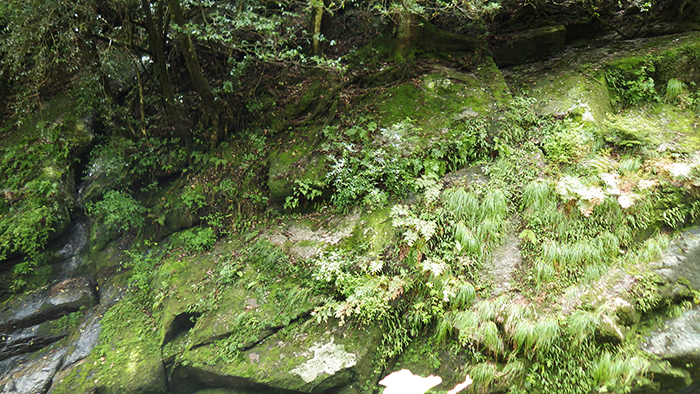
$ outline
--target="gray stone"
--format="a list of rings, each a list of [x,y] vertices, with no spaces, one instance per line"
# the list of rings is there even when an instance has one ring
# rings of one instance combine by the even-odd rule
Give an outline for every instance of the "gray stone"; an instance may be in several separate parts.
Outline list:
[[[88,356],[92,349],[97,345],[101,329],[99,316],[95,316],[88,322],[83,324],[80,329],[80,335],[78,339],[71,344],[72,351],[66,356],[64,363],[63,368],[69,367],[78,361]]]
[[[60,367],[66,352],[65,348],[46,350],[33,360],[25,364],[20,364],[8,374],[7,374],[0,380],[0,384],[3,388],[2,394],[42,394],[46,392],[51,385],[53,379]]]
[[[18,328],[29,327],[47,320],[55,319],[72,312],[79,310],[81,306],[90,307],[99,302],[95,283],[93,279],[81,277],[64,280],[52,286],[48,290],[44,289],[31,293],[5,305],[0,313],[0,330],[10,331]]]
[[[644,350],[656,356],[660,359],[669,361],[674,365],[684,365],[687,363],[700,363],[700,310],[696,309],[692,309],[685,312],[679,317],[667,321],[665,325],[650,335],[643,346]]]
[[[66,336],[67,332],[59,327],[55,321],[50,321],[44,323],[18,330],[8,335],[3,337],[2,345],[0,348],[0,360],[7,358],[11,356],[35,351],[51,344]]]

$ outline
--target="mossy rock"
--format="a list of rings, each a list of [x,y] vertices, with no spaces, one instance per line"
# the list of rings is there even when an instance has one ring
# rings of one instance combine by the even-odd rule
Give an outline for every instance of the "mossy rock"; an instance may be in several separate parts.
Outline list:
[[[536,99],[535,107],[538,115],[547,115],[564,116],[572,113],[581,117],[581,121],[600,123],[606,118],[606,114],[612,111],[610,95],[603,71],[596,71],[592,68],[584,67],[583,72],[566,70],[561,72],[548,72],[536,79],[528,88],[528,95]]]
[[[144,312],[141,306],[132,299],[126,299],[119,302],[107,311],[102,321],[99,342],[88,358],[70,368],[52,387],[53,394],[90,392],[92,390],[102,393],[163,393],[167,392],[166,374],[161,358],[161,350],[156,327],[151,316]]]
[[[288,196],[294,196],[295,186],[295,181],[303,181],[321,185],[325,184],[325,175],[329,169],[326,156],[320,153],[315,153],[316,146],[320,140],[321,129],[298,129],[293,136],[288,136],[287,140],[291,139],[293,141],[281,141],[279,148],[269,153],[268,160],[269,164],[268,179],[269,197],[271,202],[277,204],[283,204]]]
[[[667,361],[654,361],[649,368],[649,372],[653,379],[654,384],[650,388],[650,392],[676,392],[677,390],[681,390],[689,386],[692,382],[691,374],[688,370],[678,367],[674,367]]]
[[[515,33],[503,38],[500,43],[496,44],[493,49],[494,58],[499,67],[503,67],[517,65],[544,59],[561,50],[564,46],[566,38],[566,28],[562,25],[556,25]]]
[[[193,346],[198,346],[211,343],[217,340],[235,335],[239,337],[238,342],[240,347],[247,347],[271,335],[274,331],[286,326],[303,315],[308,315],[319,303],[319,299],[311,294],[311,291],[296,284],[290,279],[278,281],[272,278],[266,280],[254,269],[247,269],[236,284],[226,287],[218,301],[216,309],[200,317],[191,332],[190,339]],[[253,288],[250,283],[257,283]],[[266,285],[266,281],[271,283]]]
[[[400,124],[408,119],[413,126],[409,134],[400,137],[409,142],[419,149],[431,135],[450,125],[455,121],[469,117],[492,117],[497,111],[499,106],[507,103],[511,96],[503,77],[493,61],[489,57],[476,67],[475,73],[464,73],[448,67],[435,66],[426,74],[421,77],[418,85],[413,82],[403,84],[387,89],[377,100],[379,107],[378,115],[385,130],[400,128]]]
[[[260,390],[277,389],[293,392],[318,393],[353,383],[357,377],[369,377],[372,371],[371,363],[374,351],[383,337],[378,329],[341,326],[335,321],[324,324],[319,324],[310,319],[290,326],[280,331],[225,361],[219,355],[223,350],[220,343],[197,347],[183,355],[183,364],[173,374],[173,381],[180,379],[194,379],[209,387],[230,387],[255,388]]]
[[[182,196],[188,186],[186,181],[181,178],[166,184],[155,193],[149,194],[144,204],[150,208],[147,220],[153,223],[152,227],[155,231],[155,239],[160,240],[178,231],[192,227],[200,223],[198,215],[184,203]]]

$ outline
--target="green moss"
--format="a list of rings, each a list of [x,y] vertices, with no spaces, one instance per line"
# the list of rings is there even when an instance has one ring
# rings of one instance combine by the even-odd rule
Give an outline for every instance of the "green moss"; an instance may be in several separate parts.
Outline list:
[[[52,387],[52,391],[57,394],[83,392],[96,388],[113,392],[147,392],[160,393],[166,391],[166,381],[161,359],[161,351],[154,318],[143,312],[143,306],[135,303],[133,297],[121,301],[107,311],[101,321],[101,330],[98,344],[86,360],[72,369],[71,373]]]
[[[280,141],[279,148],[269,153],[268,158],[269,166],[267,183],[269,190],[270,200],[276,203],[283,203],[288,196],[292,196],[294,191],[294,180],[300,180],[324,183],[328,166],[326,156],[313,153],[320,138],[320,128],[296,130],[295,134],[284,138],[292,141]]]
[[[483,63],[477,66],[477,75],[464,73],[442,66],[435,66],[431,72],[421,77],[420,84],[406,83],[387,89],[378,100],[379,106],[379,114],[384,125],[394,124],[409,118],[413,120],[419,128],[429,133],[435,132],[441,128],[447,126],[457,118],[462,118],[470,116],[490,116],[496,109],[497,105],[510,97],[508,89],[502,76],[491,59],[487,58]]]
[[[607,83],[602,72],[596,72],[588,66],[583,68],[583,73],[575,71],[565,71],[561,73],[547,73],[541,76],[528,86],[528,95],[536,99],[536,110],[539,115],[565,114],[571,112],[578,112],[583,120],[600,122],[605,118],[606,114],[612,111]]]
[[[387,247],[389,246],[395,235],[395,230],[391,222],[390,216],[391,208],[385,208],[383,209],[364,213],[352,230],[352,235],[341,243],[340,247],[352,253],[358,253],[376,258],[380,256]]]
[[[380,339],[379,332],[375,329],[358,331],[343,327],[337,328],[337,321],[327,325],[319,325],[312,321],[307,321],[302,323],[294,324],[276,333],[254,347],[244,351],[237,357],[226,362],[217,361],[221,352],[225,352],[226,341],[198,347],[188,352],[183,358],[183,365],[188,366],[190,374],[201,374],[207,376],[213,382],[231,380],[235,378],[276,388],[306,392],[328,389],[350,383],[353,379],[353,370],[362,374],[369,373],[370,355]],[[313,359],[323,356],[331,354],[335,361],[324,365],[338,365],[340,371],[332,375],[319,371],[306,370],[314,364]],[[328,352],[319,351],[326,348]],[[335,349],[330,353],[331,348]]]

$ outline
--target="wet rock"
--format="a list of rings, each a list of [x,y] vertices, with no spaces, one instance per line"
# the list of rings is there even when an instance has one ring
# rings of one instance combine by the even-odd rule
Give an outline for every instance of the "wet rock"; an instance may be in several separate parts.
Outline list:
[[[72,343],[69,348],[73,350],[67,354],[63,364],[63,368],[67,368],[83,358],[87,357],[94,347],[97,345],[101,329],[99,316],[95,316],[90,321],[83,324],[80,329],[80,337]]]
[[[2,394],[44,394],[49,388],[53,379],[60,367],[67,350],[64,348],[46,350],[32,360],[26,359],[25,362],[18,363],[15,368],[8,373],[3,375],[0,381],[0,387],[3,387]]]
[[[566,35],[566,31],[565,27],[561,25],[540,28],[517,33],[503,38],[500,43],[496,44],[493,49],[494,59],[499,67],[509,66],[522,64],[543,59],[559,51],[564,47]]]
[[[492,292],[492,296],[497,296],[503,293],[509,292],[512,288],[512,283],[514,280],[514,274],[518,269],[522,261],[519,245],[519,240],[516,234],[511,232],[508,237],[507,241],[493,252],[493,258],[485,266],[485,276],[491,278],[494,284],[494,288]]]
[[[4,339],[0,348],[0,360],[16,355],[22,354],[35,351],[51,344],[59,340],[67,335],[67,331],[56,321],[51,321],[18,330],[2,338]]]
[[[70,278],[77,270],[80,266],[83,260],[81,253],[84,249],[87,243],[88,234],[86,224],[79,220],[73,223],[67,233],[67,238],[63,247],[58,252],[58,254],[61,258],[57,265],[58,266],[56,271],[59,277]]]
[[[31,293],[5,305],[0,313],[0,330],[8,330],[31,326],[47,320],[55,319],[72,312],[79,310],[81,306],[90,307],[98,303],[98,297],[94,279],[81,277],[69,279],[58,283],[46,290],[41,290]]]

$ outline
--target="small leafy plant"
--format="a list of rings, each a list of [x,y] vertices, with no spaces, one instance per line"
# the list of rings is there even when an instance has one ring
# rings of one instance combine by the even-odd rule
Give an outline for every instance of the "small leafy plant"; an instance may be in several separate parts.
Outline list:
[[[125,192],[117,190],[110,190],[105,193],[102,200],[94,203],[90,202],[85,206],[88,214],[102,221],[106,226],[126,232],[130,230],[140,230],[145,224],[145,215],[148,211],[148,209],[139,204],[133,197]]]

